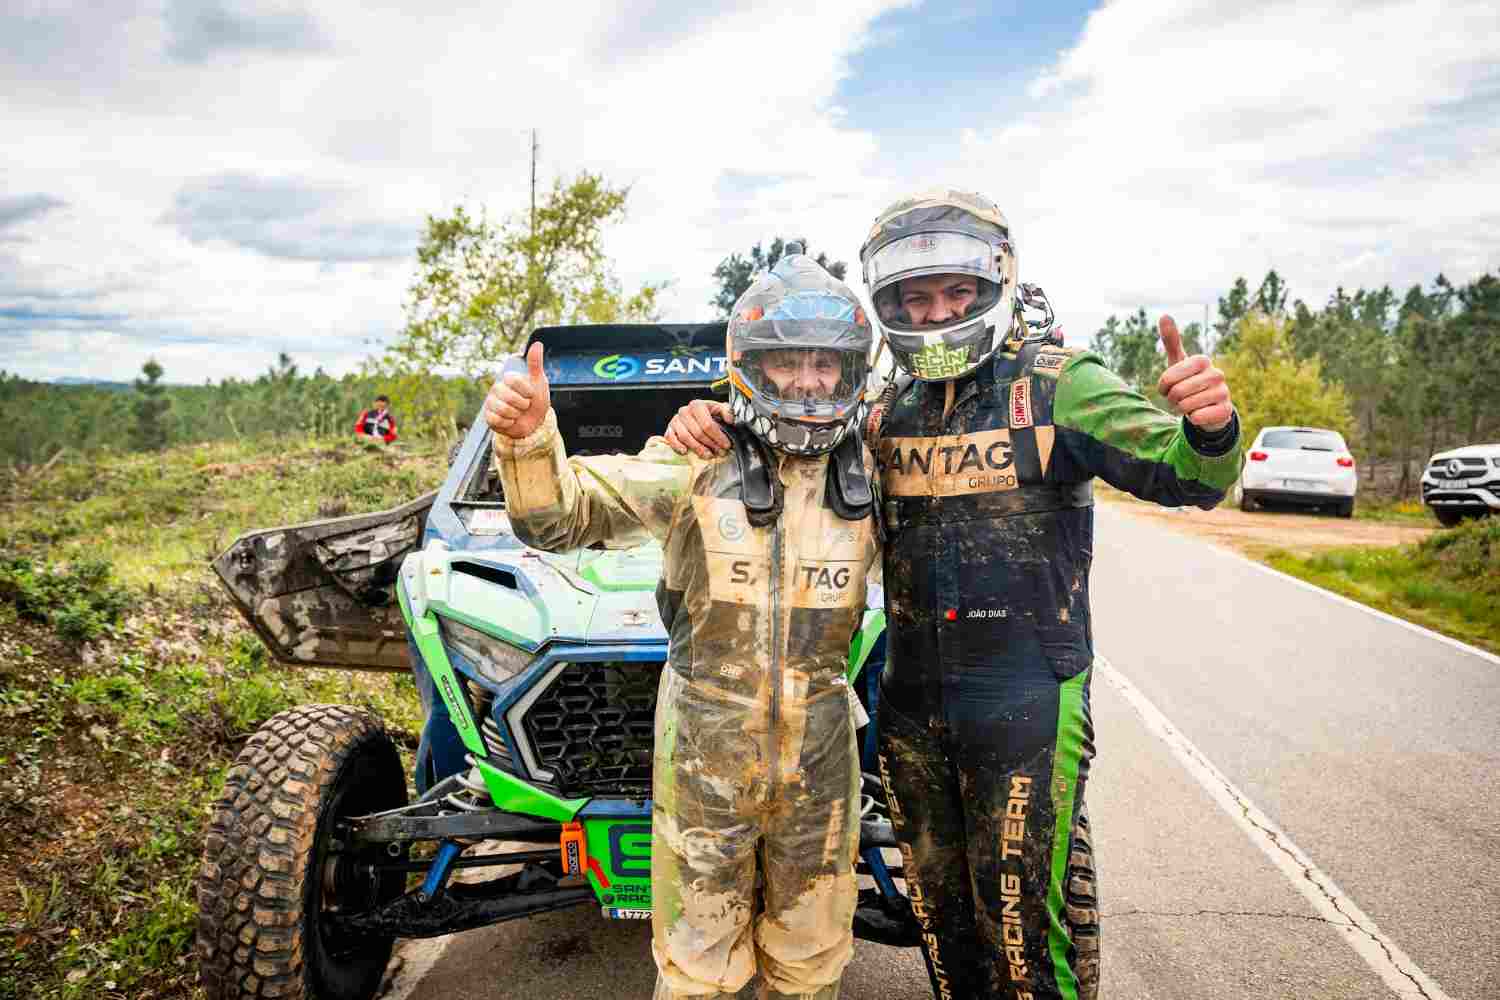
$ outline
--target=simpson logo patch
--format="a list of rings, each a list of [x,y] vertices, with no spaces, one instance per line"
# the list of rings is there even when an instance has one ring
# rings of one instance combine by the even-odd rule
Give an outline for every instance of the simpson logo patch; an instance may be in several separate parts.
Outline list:
[[[880,442],[879,458],[883,489],[889,496],[952,496],[1011,490],[1018,486],[1009,428],[961,436],[888,438]]]
[[[1022,378],[1012,383],[1010,393],[1010,425],[1012,429],[1031,427],[1033,422],[1029,390],[1030,386],[1030,379]]]
[[[1038,353],[1033,366],[1038,369],[1054,370],[1060,370],[1070,355],[1066,354],[1047,352]]]

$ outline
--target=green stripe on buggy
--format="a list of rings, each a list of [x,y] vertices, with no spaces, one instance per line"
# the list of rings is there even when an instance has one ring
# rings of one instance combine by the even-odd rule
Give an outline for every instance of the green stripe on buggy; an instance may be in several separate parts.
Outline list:
[[[864,614],[861,626],[856,632],[851,642],[846,675],[847,679],[852,683],[857,677],[886,626],[886,616],[884,610],[872,610]]]
[[[402,612],[417,648],[447,708],[452,722],[466,748],[472,752],[495,805],[502,810],[537,816],[562,822],[570,821],[589,800],[585,798],[569,800],[560,799],[488,763],[486,748],[467,704],[459,692],[459,681],[443,646],[436,616],[430,611],[419,619],[413,616],[404,588],[397,586],[397,591]]]
[[[560,822],[571,822],[579,810],[589,802],[588,798],[566,800],[560,799],[492,765],[484,760],[478,760],[477,764],[495,805],[503,811],[526,814]]]
[[[1078,976],[1068,963],[1067,951],[1071,942],[1064,918],[1064,890],[1077,788],[1077,781],[1084,743],[1083,692],[1091,672],[1091,667],[1061,685],[1059,696],[1058,727],[1054,751],[1051,791],[1055,826],[1047,904],[1049,927],[1047,944],[1060,997],[1078,1000]]]
[[[460,693],[459,683],[443,646],[436,617],[430,610],[420,618],[414,617],[404,587],[397,586],[397,591],[403,617],[439,693],[447,706],[451,720],[465,747],[478,757],[487,757],[486,748],[467,704]]]

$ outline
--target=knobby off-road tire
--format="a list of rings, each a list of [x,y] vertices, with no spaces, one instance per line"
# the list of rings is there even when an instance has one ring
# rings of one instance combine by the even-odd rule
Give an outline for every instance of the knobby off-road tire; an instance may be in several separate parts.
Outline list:
[[[209,825],[197,888],[199,911],[196,947],[202,981],[210,1000],[368,1000],[377,992],[394,943],[392,938],[338,939],[322,918],[331,905],[354,913],[403,893],[405,877],[399,873],[360,877],[349,854],[328,861],[337,851],[335,820],[404,805],[408,798],[397,748],[378,719],[367,713],[339,705],[311,705],[275,715],[252,736],[231,768]]]

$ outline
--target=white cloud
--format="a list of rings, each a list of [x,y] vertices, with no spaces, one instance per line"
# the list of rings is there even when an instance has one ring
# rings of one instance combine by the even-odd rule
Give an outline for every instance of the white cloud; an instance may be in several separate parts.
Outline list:
[[[1273,265],[1309,304],[1320,305],[1335,286],[1427,283],[1441,270],[1463,279],[1498,265],[1495,215],[1486,213],[1500,182],[1500,11],[1492,2],[1307,2],[1247,5],[1230,12],[1221,3],[1119,1],[1091,14],[1081,38],[1032,84],[1039,108],[1019,121],[976,130],[965,143],[960,179],[999,198],[1020,231],[1022,276],[1045,284],[1074,340],[1082,341],[1110,311],[1180,308],[1188,321],[1240,274],[1255,282]]]
[[[1074,340],[1084,339],[1111,310],[1178,308],[1189,321],[1240,273],[1254,280],[1275,265],[1299,296],[1317,303],[1337,284],[1406,286],[1444,271],[1457,280],[1500,265],[1493,198],[1500,179],[1500,9],[1485,0],[1241,4],[1117,1],[1093,13],[1073,48],[1058,54],[1023,96],[979,94],[965,107],[936,107],[920,143],[895,120],[878,132],[852,127],[839,105],[851,58],[883,30],[876,18],[897,0],[807,6],[749,0],[723,7],[666,0],[629,9],[601,0],[403,6],[337,2],[97,4],[26,0],[0,14],[0,124],[11,137],[0,153],[0,368],[124,377],[161,351],[170,381],[257,373],[284,349],[306,367],[342,370],[398,326],[412,262],[401,250],[425,219],[461,202],[502,214],[527,204],[529,128],[541,130],[540,181],[588,168],[631,188],[627,219],[606,237],[623,281],[671,280],[666,319],[708,318],[714,264],[758,240],[798,233],[858,273],[857,248],[878,208],[904,193],[943,182],[983,191],[1000,201],[1018,230],[1023,278],[1044,284]],[[899,74],[898,45],[886,41],[878,71]],[[996,27],[1024,48],[1024,22]],[[934,127],[956,119],[949,141],[932,139]]]
[[[95,31],[90,7],[42,6],[0,18],[0,35],[24,33],[29,41],[0,64],[0,88],[17,97],[1,114],[7,131],[27,138],[0,151],[4,193],[46,198],[51,210],[7,226],[9,256],[0,257],[0,303],[37,343],[0,338],[0,366],[36,371],[38,350],[81,373],[123,376],[169,330],[235,349],[178,350],[169,380],[240,374],[249,356],[357,357],[367,339],[398,327],[412,256],[401,249],[425,218],[463,202],[503,215],[526,205],[529,127],[541,129],[540,183],[587,168],[632,188],[626,222],[608,234],[608,247],[626,284],[668,279],[667,319],[707,318],[713,264],[730,251],[794,226],[819,241],[822,231],[855,232],[869,216],[869,202],[857,195],[876,149],[873,137],[843,125],[833,95],[868,25],[889,0],[812,7],[761,3],[708,12],[699,4],[663,3],[631,12],[603,2],[392,8],[361,4],[190,6],[174,2],[166,8],[116,9],[101,16],[110,32]],[[99,341],[47,337],[72,322],[47,302],[87,294],[100,311],[117,315]],[[767,177],[752,205],[718,184],[729,172]]]

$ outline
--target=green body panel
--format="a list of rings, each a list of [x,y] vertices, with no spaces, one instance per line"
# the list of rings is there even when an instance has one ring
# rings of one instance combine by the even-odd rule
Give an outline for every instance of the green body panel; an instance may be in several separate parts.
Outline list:
[[[1109,370],[1095,353],[1083,352],[1070,356],[1059,372],[1052,419],[1056,427],[1074,430],[1136,459],[1169,466],[1179,479],[1197,482],[1213,489],[1226,491],[1239,475],[1241,448],[1237,445],[1224,455],[1208,456],[1198,454],[1184,435],[1181,418],[1162,411]]]
[[[464,574],[450,574],[446,601],[431,601],[454,618],[523,649],[534,650],[546,639],[554,622],[547,606],[535,603],[519,592],[504,589]]]
[[[661,574],[662,549],[658,543],[653,542],[627,550],[603,551],[583,550],[578,557],[579,575],[602,591],[654,591]]]
[[[497,768],[483,760],[478,760],[478,766],[496,807],[504,811],[536,816],[561,822],[570,822],[590,800],[586,798],[565,800],[552,795],[523,780]]]
[[[588,878],[602,906],[608,908],[647,910],[653,908],[650,878],[651,826],[650,817],[590,818],[584,822],[588,853],[591,861]]]
[[[859,674],[886,625],[886,616],[884,610],[867,610],[863,618],[861,626],[852,639],[846,675],[849,681],[853,682]]]

